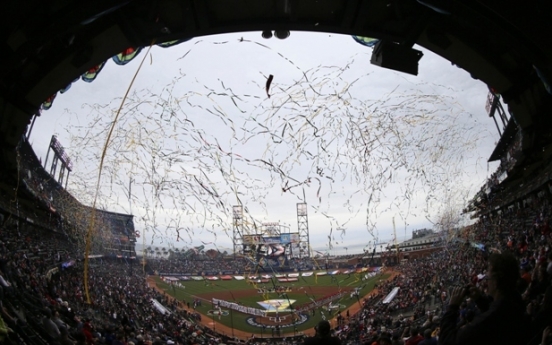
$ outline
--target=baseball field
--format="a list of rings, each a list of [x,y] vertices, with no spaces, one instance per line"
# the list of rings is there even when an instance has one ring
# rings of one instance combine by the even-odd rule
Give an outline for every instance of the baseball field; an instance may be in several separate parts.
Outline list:
[[[188,303],[193,310],[194,301],[201,301],[200,305],[196,302],[195,311],[202,315],[202,320],[212,320],[211,325],[215,328],[217,323],[224,325],[231,329],[249,333],[271,335],[274,329],[280,328],[280,334],[291,334],[311,329],[321,320],[335,318],[340,311],[344,317],[346,310],[355,304],[360,305],[363,296],[373,290],[375,285],[378,281],[387,279],[390,274],[380,274],[367,278],[363,273],[355,273],[332,276],[327,275],[319,276],[300,277],[296,282],[280,283],[274,278],[264,283],[256,283],[246,280],[204,280],[198,281],[190,280],[168,283],[164,281],[159,277],[155,277],[155,282],[158,288],[178,300]],[[257,316],[240,312],[224,306],[220,307],[212,303],[213,298],[242,306],[265,310],[275,305],[281,305],[280,312],[271,311],[262,316]],[[358,298],[354,293],[358,291]]]

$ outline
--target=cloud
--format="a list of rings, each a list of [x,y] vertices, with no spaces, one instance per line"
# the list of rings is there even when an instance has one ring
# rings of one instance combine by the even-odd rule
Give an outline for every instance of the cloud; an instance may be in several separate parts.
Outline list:
[[[421,227],[430,227],[447,205],[444,197],[449,190],[459,205],[482,184],[488,173],[485,162],[492,150],[496,133],[483,112],[487,87],[470,78],[468,74],[426,51],[420,63],[420,76],[414,77],[375,67],[368,63],[371,50],[356,43],[348,36],[293,33],[289,40],[260,41],[255,33],[209,37],[190,41],[173,48],[152,50],[152,64],[144,67],[125,105],[109,147],[99,195],[102,206],[115,212],[133,212],[136,216],[136,227],[144,233],[156,231],[166,241],[181,239],[197,244],[201,240],[216,241],[219,245],[232,246],[232,205],[243,204],[249,222],[280,221],[296,232],[296,203],[308,202],[311,245],[343,247],[357,240],[364,242],[393,238],[392,219],[406,232]],[[38,119],[32,138],[35,150],[43,157],[51,134],[56,133],[76,163],[69,189],[85,202],[90,202],[107,131],[138,62],[133,62],[124,68],[108,63],[94,84],[76,83],[68,93],[58,97],[53,108]],[[269,74],[274,75],[270,100],[265,96],[264,83]]]

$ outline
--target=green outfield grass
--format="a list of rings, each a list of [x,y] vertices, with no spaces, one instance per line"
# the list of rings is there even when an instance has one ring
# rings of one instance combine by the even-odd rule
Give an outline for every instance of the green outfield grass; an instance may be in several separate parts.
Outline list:
[[[252,285],[244,281],[233,280],[223,281],[180,281],[185,288],[174,287],[162,281],[159,277],[155,277],[156,284],[167,293],[177,299],[192,303],[193,298],[203,298],[202,295],[217,293],[217,298],[233,302],[238,302],[243,305],[263,309],[257,302],[267,299],[287,299],[275,293],[253,293],[243,296],[243,290],[250,290],[260,286],[271,287],[272,283]],[[299,278],[299,281],[290,283],[274,283],[278,285],[290,286],[294,291],[287,293],[288,299],[297,301],[292,305],[296,307],[310,302],[310,298],[319,299],[326,296],[316,292],[316,287],[342,287],[355,288],[364,285],[361,291],[361,297],[370,292],[378,281],[388,279],[388,274],[379,275],[363,281],[360,274],[338,275],[333,279],[329,276],[309,277]],[[233,310],[230,315],[221,317],[214,316],[215,321],[232,328],[250,333],[261,334],[261,328],[249,325],[245,320],[251,316]],[[308,321],[296,327],[298,332],[308,329],[312,329],[322,318],[320,310],[316,310],[315,316],[310,316]],[[351,298],[347,292],[339,301],[333,302],[342,305],[341,311],[358,302],[357,298]],[[203,318],[212,318],[212,316],[207,316],[209,311],[213,309],[210,301],[203,300],[201,306],[196,309],[199,313],[203,314]],[[282,327],[282,333],[294,333],[293,327]],[[270,335],[271,331],[267,329],[264,335]],[[233,298],[236,294],[240,297]],[[325,315],[329,316],[326,310]]]

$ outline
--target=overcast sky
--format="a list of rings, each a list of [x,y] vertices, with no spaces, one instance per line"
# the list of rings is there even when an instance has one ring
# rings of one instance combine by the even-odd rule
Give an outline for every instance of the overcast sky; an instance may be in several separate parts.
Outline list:
[[[416,78],[369,64],[372,49],[356,43],[350,36],[293,32],[287,40],[262,39],[259,32],[197,38],[168,49],[153,47],[138,75],[124,106],[106,154],[98,206],[113,211],[135,214],[135,226],[145,235],[145,243],[164,246],[192,246],[214,242],[220,250],[232,248],[232,206],[240,202],[245,206],[247,222],[279,222],[289,225],[291,233],[297,230],[296,203],[305,201],[308,205],[311,247],[323,251],[332,246],[332,253],[359,252],[377,239],[383,241],[393,239],[393,219],[400,239],[410,236],[412,230],[431,227],[446,210],[459,210],[496,168],[486,162],[499,138],[494,123],[485,113],[487,87],[447,61],[425,50]],[[68,189],[89,205],[94,198],[99,162],[109,127],[132,78],[145,54],[145,50],[127,66],[118,66],[110,59],[94,83],[76,81],[68,92],[57,96],[53,106],[37,120],[30,141],[44,163],[51,135],[56,134],[75,163]],[[266,79],[271,73],[274,77],[268,98],[265,89]]]

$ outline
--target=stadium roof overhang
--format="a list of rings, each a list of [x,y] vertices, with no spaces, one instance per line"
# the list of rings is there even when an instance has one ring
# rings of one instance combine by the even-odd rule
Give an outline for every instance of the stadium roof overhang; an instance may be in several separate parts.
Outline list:
[[[544,33],[552,32],[552,23],[546,0],[527,0],[523,4],[500,1],[468,0],[435,1],[431,0],[247,0],[102,0],[92,1],[50,0],[7,0],[0,4],[1,59],[0,72],[0,140],[2,148],[2,166],[15,169],[15,147],[29,122],[44,101],[89,69],[130,47],[148,46],[155,43],[221,33],[252,31],[278,30],[330,32],[379,38],[385,42],[398,44],[407,49],[416,43],[436,53],[486,83],[506,101],[524,135],[522,146],[525,154],[549,143],[550,116],[546,114],[550,107],[550,96],[543,87],[542,78],[552,80],[552,36]],[[382,56],[391,60],[398,56]],[[442,7],[435,10],[431,4]]]

